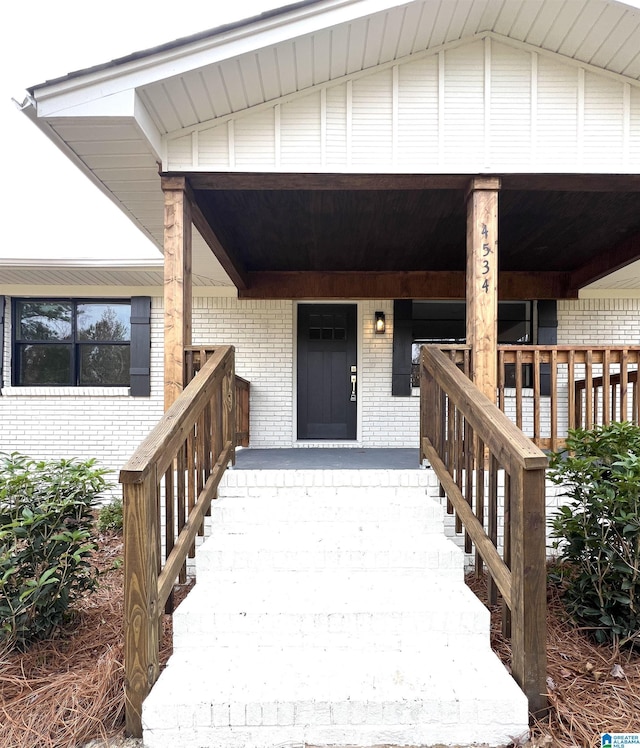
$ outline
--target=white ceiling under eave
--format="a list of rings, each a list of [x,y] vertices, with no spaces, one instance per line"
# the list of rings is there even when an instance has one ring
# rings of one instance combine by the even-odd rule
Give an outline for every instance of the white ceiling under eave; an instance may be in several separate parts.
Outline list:
[[[640,12],[618,4],[593,0],[562,2],[556,0],[509,2],[458,0],[425,1],[410,3],[329,28],[322,28],[299,37],[211,64],[145,86],[138,92],[159,131],[168,133],[241,111],[320,84],[335,80],[424,51],[489,32],[631,79],[640,80]]]
[[[640,81],[640,10],[614,0],[456,0],[323,0],[310,2],[177,42],[31,88],[31,117],[133,221],[162,249],[163,207],[158,173],[164,135],[242,112],[331,81],[436,48],[489,33],[548,52],[632,83]],[[194,271],[218,284],[231,285],[228,278],[196,231],[194,235]]]

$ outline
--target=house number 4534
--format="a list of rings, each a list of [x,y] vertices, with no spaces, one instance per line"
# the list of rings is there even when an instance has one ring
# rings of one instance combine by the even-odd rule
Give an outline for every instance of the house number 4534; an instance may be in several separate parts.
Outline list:
[[[481,286],[485,293],[488,293],[490,287],[489,280],[491,269],[491,258],[492,250],[489,241],[489,232],[486,224],[482,222],[481,231],[483,241],[482,246],[482,274],[483,278]]]

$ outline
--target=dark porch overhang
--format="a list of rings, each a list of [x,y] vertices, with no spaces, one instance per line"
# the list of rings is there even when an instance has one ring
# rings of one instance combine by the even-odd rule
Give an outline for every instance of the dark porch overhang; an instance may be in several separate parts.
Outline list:
[[[397,175],[192,173],[165,176],[165,183],[185,178],[192,193],[194,223],[237,287],[241,298],[465,298],[466,191],[473,175]],[[502,175],[498,218],[500,255],[499,296],[504,299],[575,298],[580,288],[640,258],[640,175]]]

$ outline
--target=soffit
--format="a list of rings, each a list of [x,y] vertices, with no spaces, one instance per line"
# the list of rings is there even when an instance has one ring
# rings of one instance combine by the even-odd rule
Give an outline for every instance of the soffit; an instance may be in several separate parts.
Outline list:
[[[492,33],[632,79],[640,80],[640,11],[618,3],[601,0],[574,0],[565,4],[554,0],[454,0],[424,0],[381,11],[330,27],[320,27],[311,32],[191,70],[141,87],[138,92],[160,133],[173,132],[231,114],[384,64],[485,33]]]
[[[37,264],[19,264],[21,260],[15,260],[13,266],[3,262],[1,273],[3,286],[50,286],[54,287],[71,286],[99,287],[103,286],[118,287],[163,287],[163,267],[151,267],[139,269],[101,267],[95,262],[91,267],[75,266],[68,264],[64,266],[46,264],[46,261],[41,261]],[[197,287],[208,287],[220,282],[194,273],[193,285]]]

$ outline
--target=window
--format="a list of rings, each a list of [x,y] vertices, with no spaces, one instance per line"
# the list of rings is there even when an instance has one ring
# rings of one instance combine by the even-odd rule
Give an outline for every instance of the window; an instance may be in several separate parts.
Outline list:
[[[419,359],[420,347],[423,343],[450,345],[464,345],[466,338],[466,304],[461,302],[414,301],[412,308],[412,362],[411,381],[412,387],[419,387]],[[532,325],[531,302],[498,302],[498,344],[530,344],[532,340]],[[515,367],[509,366],[507,373],[507,386],[511,385],[511,380],[515,381]],[[525,379],[529,378],[529,372],[525,372]],[[531,386],[527,381],[524,386]]]
[[[13,328],[14,349],[13,364],[13,384],[19,386],[87,386],[92,387],[129,386],[132,330],[130,301],[47,299],[15,299],[14,303]]]
[[[421,343],[434,343],[456,345],[464,344],[466,337],[466,304],[461,301],[428,301],[404,299],[396,299],[394,303],[393,332],[392,396],[408,396],[418,383],[418,355]],[[536,300],[532,301],[503,301],[498,304],[498,343],[555,345],[557,340],[557,303],[553,300]],[[541,393],[547,395],[550,385],[549,365],[541,365]],[[510,386],[515,377],[515,369],[511,365],[506,372],[506,385]],[[531,378],[531,371],[524,370],[525,387]]]

